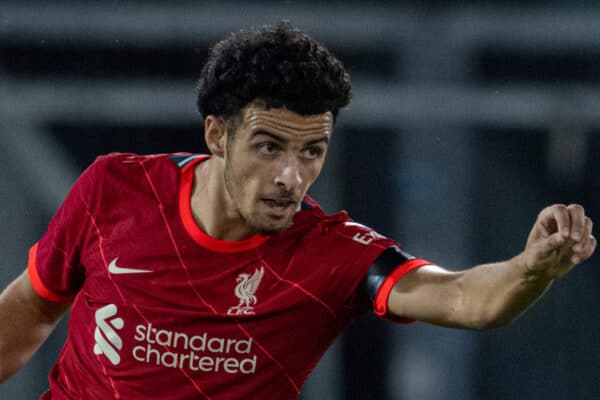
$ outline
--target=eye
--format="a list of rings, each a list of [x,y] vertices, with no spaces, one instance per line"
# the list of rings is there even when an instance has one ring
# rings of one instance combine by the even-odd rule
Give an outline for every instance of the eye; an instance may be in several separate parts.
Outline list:
[[[313,160],[314,159],[320,158],[323,154],[324,152],[322,148],[317,146],[312,146],[307,148],[302,151],[302,157]]]
[[[256,146],[261,154],[268,155],[274,155],[278,152],[279,148],[279,147],[276,143],[272,142],[264,142],[257,144],[257,146]]]

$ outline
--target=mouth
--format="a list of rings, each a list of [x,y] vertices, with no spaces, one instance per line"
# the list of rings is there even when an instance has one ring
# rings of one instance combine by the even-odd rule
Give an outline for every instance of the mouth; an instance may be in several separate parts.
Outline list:
[[[265,198],[261,201],[266,205],[268,209],[270,214],[275,217],[282,217],[287,216],[291,211],[295,210],[297,202],[287,199],[277,199]]]

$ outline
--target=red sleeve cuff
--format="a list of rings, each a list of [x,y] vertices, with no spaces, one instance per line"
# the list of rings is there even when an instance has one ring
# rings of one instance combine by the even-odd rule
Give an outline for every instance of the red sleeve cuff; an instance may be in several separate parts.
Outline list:
[[[412,319],[403,317],[388,316],[388,301],[391,291],[396,283],[407,273],[417,268],[427,265],[433,265],[432,263],[422,259],[415,258],[401,264],[390,274],[386,278],[377,292],[373,305],[375,314],[381,317],[384,317],[393,321],[403,323],[409,323],[416,322]]]
[[[38,243],[31,247],[29,254],[28,266],[27,268],[30,280],[33,288],[39,296],[49,301],[59,303],[67,303],[71,302],[74,298],[74,296],[65,296],[57,294],[53,292],[45,286],[40,277],[37,268],[37,253]]]

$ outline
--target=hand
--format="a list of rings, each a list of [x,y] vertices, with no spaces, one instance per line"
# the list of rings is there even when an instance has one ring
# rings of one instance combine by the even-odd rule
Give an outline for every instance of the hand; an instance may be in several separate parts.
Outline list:
[[[525,249],[521,256],[522,262],[527,270],[527,275],[532,278],[544,277],[551,279],[562,277],[576,265],[581,263],[591,257],[597,245],[596,239],[592,234],[592,220],[586,216],[582,206],[575,204],[567,206],[558,204],[547,207],[541,211],[529,235]]]

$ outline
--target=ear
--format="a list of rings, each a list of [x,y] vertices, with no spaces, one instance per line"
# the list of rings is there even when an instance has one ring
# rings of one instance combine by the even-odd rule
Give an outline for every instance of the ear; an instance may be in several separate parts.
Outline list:
[[[212,115],[210,115],[205,118],[204,125],[205,133],[204,133],[206,145],[212,154],[218,157],[224,157],[225,153],[227,130],[224,122],[218,118]]]

